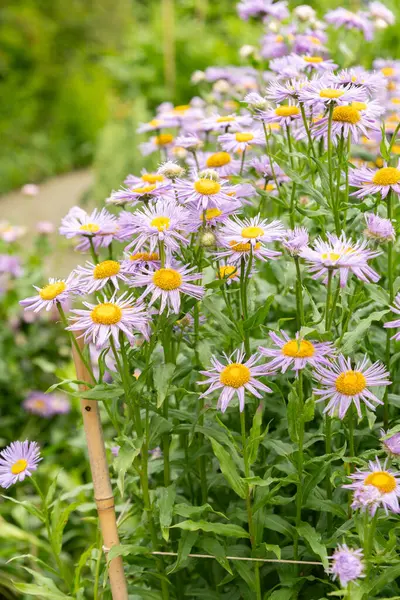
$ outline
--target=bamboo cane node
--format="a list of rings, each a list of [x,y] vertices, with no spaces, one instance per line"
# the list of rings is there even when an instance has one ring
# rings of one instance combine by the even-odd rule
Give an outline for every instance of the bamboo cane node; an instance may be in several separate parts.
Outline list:
[[[114,497],[112,496],[111,496],[107,498],[95,499],[96,505],[99,512],[102,511],[106,511],[112,509],[116,508],[115,507]]]

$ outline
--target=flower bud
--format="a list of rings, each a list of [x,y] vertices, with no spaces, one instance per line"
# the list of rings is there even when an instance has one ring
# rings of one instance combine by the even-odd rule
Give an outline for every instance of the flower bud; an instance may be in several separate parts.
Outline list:
[[[219,181],[220,177],[218,173],[213,169],[205,169],[201,171],[200,170],[199,174],[199,178],[204,179],[210,179],[214,181]]]
[[[169,179],[175,179],[183,176],[185,172],[185,169],[174,161],[167,161],[160,166],[157,173],[164,176]]]
[[[206,231],[201,237],[200,242],[203,247],[211,247],[215,246],[216,242],[216,237],[214,233],[210,231]]]

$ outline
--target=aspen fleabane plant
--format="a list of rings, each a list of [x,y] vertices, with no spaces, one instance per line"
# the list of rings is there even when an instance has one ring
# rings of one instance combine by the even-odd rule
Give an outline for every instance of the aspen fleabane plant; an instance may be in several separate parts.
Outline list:
[[[400,91],[400,61],[376,59],[373,64],[342,64],[333,30],[340,26],[350,41],[355,34],[369,41],[392,13],[377,1],[358,13],[339,8],[319,22],[311,8],[303,5],[290,14],[286,2],[244,0],[237,5],[241,19],[260,19],[261,51],[251,51],[252,67],[210,67],[202,76],[198,95],[184,106],[161,105],[151,121],[139,128],[149,138],[140,148],[148,160],[148,171],[128,174],[119,191],[110,193],[106,207],[89,213],[74,207],[61,223],[60,234],[75,240],[77,250],[84,253],[81,263],[65,281],[53,279],[22,304],[33,311],[56,306],[67,333],[77,332],[89,344],[81,357],[94,378],[89,397],[103,402],[108,446],[116,483],[117,504],[124,506],[120,530],[129,588],[138,596],[155,593],[163,598],[215,594],[235,598],[323,598],[337,585],[336,595],[360,600],[400,593],[396,579],[400,565],[395,536],[399,525],[399,474],[384,459],[399,454],[388,440],[398,431],[398,348],[400,320],[389,320],[400,311],[397,218],[400,187],[399,153]],[[279,563],[280,556],[295,561],[289,576]],[[139,552],[176,552],[177,557],[139,556]],[[257,561],[228,562],[226,556],[261,559]],[[191,559],[188,554],[209,554],[215,559]],[[261,562],[276,557],[277,563]]]

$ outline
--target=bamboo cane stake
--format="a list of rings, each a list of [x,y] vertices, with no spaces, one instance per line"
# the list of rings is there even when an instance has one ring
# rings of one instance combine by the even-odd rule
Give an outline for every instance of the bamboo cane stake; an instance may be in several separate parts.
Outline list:
[[[97,508],[103,540],[103,549],[107,558],[110,548],[119,544],[119,539],[116,518],[114,498],[110,480],[109,471],[106,456],[100,415],[97,401],[81,399],[80,404],[88,450],[94,490],[95,501]],[[109,578],[113,600],[128,600],[128,591],[123,566],[122,556],[118,556],[110,561],[108,569]],[[72,350],[76,371],[77,379],[89,383],[93,382],[91,376],[73,344]],[[75,337],[82,351],[84,344],[82,338],[78,339],[79,331]],[[89,387],[80,383],[79,390],[84,391]]]

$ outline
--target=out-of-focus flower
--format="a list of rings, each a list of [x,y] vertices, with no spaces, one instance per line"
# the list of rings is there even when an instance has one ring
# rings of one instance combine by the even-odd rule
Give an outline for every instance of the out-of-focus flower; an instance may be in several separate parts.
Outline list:
[[[31,476],[33,472],[37,469],[38,464],[41,459],[38,443],[27,440],[23,442],[17,441],[13,442],[0,452],[0,484],[3,488],[7,488],[19,481],[23,481],[27,477]]]
[[[44,235],[48,235],[52,234],[55,230],[55,226],[51,222],[47,221],[38,221],[36,225],[36,229],[39,234]]]
[[[392,223],[390,219],[383,218],[378,216],[373,213],[366,213],[365,218],[367,227],[364,233],[367,237],[371,238],[377,241],[384,242],[390,241],[395,239],[395,231]]]
[[[22,404],[24,409],[28,412],[44,417],[48,418],[58,414],[64,414],[70,412],[70,403],[67,397],[60,394],[48,394],[38,391],[32,391],[25,399]]]
[[[21,189],[22,194],[26,195],[27,196],[36,196],[38,195],[40,190],[38,185],[30,183],[29,184],[25,184]]]
[[[364,563],[362,562],[363,554],[362,549],[350,549],[345,543],[337,547],[332,557],[332,563],[328,571],[334,579],[338,578],[342,587],[346,587],[349,582],[365,577],[364,568]]]

